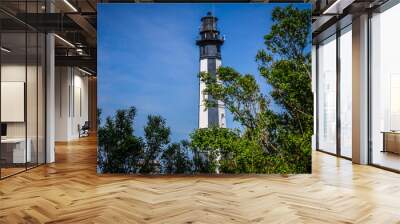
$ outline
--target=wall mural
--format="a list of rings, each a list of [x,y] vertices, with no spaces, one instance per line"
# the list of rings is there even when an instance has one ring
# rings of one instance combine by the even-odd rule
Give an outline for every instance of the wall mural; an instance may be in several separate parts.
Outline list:
[[[311,139],[313,132],[313,95],[311,89],[311,4],[259,4],[98,4],[98,74],[99,95],[98,124],[98,173],[150,174],[230,174],[253,173],[267,174],[282,173],[290,174],[311,173]]]

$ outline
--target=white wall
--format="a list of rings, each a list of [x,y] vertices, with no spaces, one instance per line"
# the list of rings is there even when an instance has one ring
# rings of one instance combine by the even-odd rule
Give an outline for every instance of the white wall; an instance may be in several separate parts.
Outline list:
[[[2,74],[1,81],[4,82],[22,82],[26,83],[25,77],[26,75],[26,71],[29,73],[27,74],[36,73],[36,67],[30,66],[25,67],[25,65],[11,64],[6,64],[1,66],[1,76]],[[7,122],[7,137],[25,137],[25,130],[26,122]],[[27,96],[36,98],[36,89],[27,88]],[[33,114],[28,113],[28,121],[30,122],[37,118],[35,113],[33,118],[32,116]],[[28,125],[28,129],[32,127],[36,130],[36,126]],[[32,101],[32,99],[27,99],[28,103]],[[2,110],[6,110],[6,108],[2,108]],[[36,109],[36,104],[34,106]],[[36,82],[33,84],[36,85]],[[21,109],[24,110],[24,108]],[[35,122],[36,124],[36,119]]]
[[[9,103],[19,104],[19,106],[14,105],[14,107],[6,106],[2,100],[2,115],[8,113],[19,114],[17,119],[13,121],[7,121],[7,118],[2,117],[3,122],[7,123],[7,138],[24,138],[26,135],[29,140],[28,144],[30,144],[32,160],[35,163],[37,158],[39,163],[44,163],[45,143],[44,137],[45,133],[44,100],[44,75],[42,72],[42,67],[33,66],[31,65],[25,66],[25,64],[11,63],[1,65],[2,83],[2,99],[10,99],[15,100]],[[6,90],[3,85],[6,83],[13,83],[14,85],[17,83],[26,85],[26,107],[24,97],[25,89],[25,85],[15,93]],[[7,94],[22,94],[18,103],[14,97],[14,99],[7,96]],[[24,116],[26,111],[26,121]]]
[[[68,139],[69,127],[68,123],[69,111],[68,112],[69,104],[69,94],[68,96],[70,81],[69,68],[65,67],[56,67],[55,70],[55,141],[67,141]]]
[[[78,125],[82,126],[86,120],[88,122],[88,78],[81,72],[75,68],[69,67],[56,67],[55,98],[55,141],[70,141],[79,138]]]
[[[74,77],[73,84],[74,88],[72,88],[74,92],[73,91],[74,96],[71,96],[74,101],[74,102],[70,104],[74,106],[71,109],[72,113],[71,126],[71,134],[72,138],[79,138],[78,125],[82,126],[85,122],[86,121],[88,121],[88,80],[87,76],[82,76],[82,73],[79,72],[77,75],[77,70],[74,70]]]
[[[25,64],[23,65],[13,64],[9,64],[7,65],[2,65],[1,68],[1,81],[5,82],[12,81],[25,82],[26,69]],[[25,122],[7,122],[7,137],[25,137]],[[28,70],[32,69],[28,66]],[[6,110],[6,108],[2,108],[2,110]]]
[[[1,84],[1,122],[24,122],[25,120],[24,116],[25,90],[25,82],[8,82],[2,81]],[[36,108],[36,104],[35,106],[34,108]]]
[[[24,63],[24,65],[12,64],[1,65],[1,78],[3,82],[13,81],[24,82],[25,82],[26,68]],[[25,133],[26,123],[24,122],[7,122],[7,137],[14,138],[14,137],[18,138],[25,137]],[[1,108],[2,110],[6,110],[6,108]],[[28,70],[32,69],[28,66]]]

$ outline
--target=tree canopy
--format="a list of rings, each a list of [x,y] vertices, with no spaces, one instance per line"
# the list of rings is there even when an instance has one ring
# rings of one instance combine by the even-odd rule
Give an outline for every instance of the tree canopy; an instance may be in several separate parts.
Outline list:
[[[240,74],[232,67],[219,67],[216,78],[206,73],[201,73],[200,77],[206,84],[206,92],[211,95],[213,99],[223,101],[236,120],[245,127],[244,139],[256,141],[270,159],[276,158],[276,164],[285,164],[285,173],[311,172],[311,140],[313,124],[313,96],[311,90],[311,62],[309,49],[310,43],[310,25],[311,14],[310,10],[301,10],[290,5],[284,8],[278,7],[273,10],[271,31],[264,37],[265,49],[260,49],[256,56],[259,72],[269,86],[273,87],[270,94],[262,93],[254,75],[246,74]],[[280,111],[272,108],[270,102],[273,102],[280,107]],[[206,102],[207,107],[211,107],[213,102]]]

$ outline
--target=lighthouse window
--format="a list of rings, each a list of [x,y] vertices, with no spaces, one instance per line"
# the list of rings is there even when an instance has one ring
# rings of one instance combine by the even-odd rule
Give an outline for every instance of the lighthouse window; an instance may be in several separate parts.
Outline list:
[[[215,55],[217,52],[216,46],[214,45],[211,45],[207,46],[207,54],[210,55]]]
[[[199,49],[201,49],[201,54],[204,55],[205,53],[205,47],[203,46]]]

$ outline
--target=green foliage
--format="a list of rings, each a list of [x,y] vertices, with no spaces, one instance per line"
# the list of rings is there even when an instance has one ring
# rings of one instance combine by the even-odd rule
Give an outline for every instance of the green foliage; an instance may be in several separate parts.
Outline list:
[[[307,45],[310,45],[310,28],[311,12],[308,10],[300,10],[288,5],[286,8],[276,8],[273,13],[272,18],[274,23],[269,34],[264,37],[266,48],[259,51],[256,58],[259,63],[259,69],[260,73],[272,87],[271,95],[275,103],[283,108],[283,113],[279,114],[274,114],[275,126],[271,127],[275,129],[273,138],[276,144],[280,146],[290,165],[297,164],[299,165],[292,167],[293,172],[311,172],[311,139],[313,128],[313,95],[311,89],[311,57],[310,52],[306,50]]]
[[[223,173],[263,173],[268,172],[265,168],[265,163],[264,159],[267,155],[256,141],[251,140],[245,137],[241,136],[238,130],[233,130],[225,128],[212,127],[210,128],[198,129],[190,135],[192,148],[197,150],[207,157],[208,162],[209,160],[209,166],[208,173],[214,173],[217,167]]]
[[[102,172],[109,173],[132,173],[137,172],[138,162],[143,152],[143,148],[144,144],[141,138],[132,135],[133,129],[133,122],[136,112],[136,108],[132,107],[126,110],[118,110],[114,118],[108,117],[103,127],[98,128],[98,143],[99,147],[98,160],[98,165]]]
[[[189,142],[185,141],[178,143],[170,143],[170,129],[167,125],[165,119],[160,116],[149,115],[147,123],[144,129],[144,139],[134,135],[134,129],[133,125],[136,112],[135,106],[125,110],[117,110],[113,117],[107,117],[104,125],[98,127],[98,167],[101,173],[180,173],[205,172],[208,167],[208,162],[195,151],[192,152],[194,158],[189,158],[190,148]]]
[[[230,67],[220,67],[217,71],[217,77],[216,77],[204,72],[200,73],[200,78],[206,85],[205,92],[209,93],[215,100],[221,100],[229,111],[233,114],[233,119],[241,124],[245,128],[244,132],[244,136],[250,140],[257,141],[262,145],[263,149],[268,150],[268,132],[266,128],[268,125],[268,121],[263,114],[267,113],[269,102],[267,98],[260,92],[260,88],[253,76],[248,74],[242,75]],[[206,100],[204,104],[208,107],[215,106],[213,101]]]
[[[310,36],[311,12],[310,10],[300,10],[290,5],[284,8],[276,7],[272,13],[272,20],[273,24],[270,33],[264,36],[264,41],[269,53],[267,54],[269,59],[278,58],[281,60],[295,60],[304,58],[304,53],[306,46],[310,44],[309,38]]]
[[[228,154],[233,151],[238,138],[238,133],[234,132],[229,129],[223,128],[214,127],[210,128],[198,129],[190,135],[192,148],[194,148],[198,151],[204,153],[204,154],[209,162],[208,167],[208,172],[213,173],[216,169],[218,165],[224,158],[221,158],[220,162],[217,161],[217,157],[220,155],[224,155]]]
[[[206,85],[205,92],[211,94],[215,100],[216,99],[223,101],[227,109],[231,111],[234,117],[234,120],[240,122],[243,126],[251,131],[255,129],[259,120],[257,116],[259,112],[265,110],[267,103],[265,99],[260,92],[260,88],[255,79],[252,75],[241,75],[232,68],[228,67],[220,67],[217,72],[218,76],[217,77],[204,72],[200,73],[200,78]],[[206,106],[211,107],[216,106],[215,101],[205,100]]]
[[[97,127],[100,127],[101,123],[101,119],[99,118],[101,118],[102,110],[99,108],[97,108]]]
[[[170,174],[177,173],[177,174],[190,173],[192,169],[192,162],[190,159],[188,154],[189,150],[188,148],[189,144],[187,141],[183,141],[180,143],[173,143],[169,145],[163,153],[161,157],[162,160],[164,164],[164,173]]]
[[[212,150],[203,146],[202,149],[209,152],[221,148],[221,154],[220,167],[225,172],[295,173],[311,173],[311,142],[313,119],[313,96],[311,90],[311,81],[310,76],[311,64],[310,53],[306,51],[310,35],[310,11],[297,9],[291,6],[285,8],[275,7],[272,16],[273,23],[270,33],[264,36],[266,48],[259,51],[256,57],[259,64],[259,70],[261,75],[272,88],[269,98],[262,94],[254,76],[247,74],[243,75],[228,67],[219,67],[216,78],[206,73],[201,73],[200,77],[206,84],[206,92],[211,95],[214,100],[220,100],[224,102],[227,108],[233,115],[235,120],[239,122],[245,129],[243,136],[237,136],[224,145],[208,145]],[[218,142],[223,141],[216,130],[209,130],[216,132],[209,135],[201,133],[203,138],[209,138],[207,142]],[[270,108],[270,100],[280,106],[282,110],[278,112]],[[208,107],[213,106],[213,102],[205,101]]]
[[[199,149],[192,147],[190,149],[192,153],[192,173],[210,173],[213,171],[210,171],[210,166],[208,158],[205,153],[200,151]]]
[[[146,144],[146,148],[144,158],[144,162],[142,167],[140,171],[142,173],[151,173],[157,171],[157,166],[159,165],[157,160],[159,156],[159,154],[163,151],[165,146],[170,142],[170,128],[166,124],[166,120],[160,116],[155,116],[149,115],[147,123],[144,129],[145,133]]]

